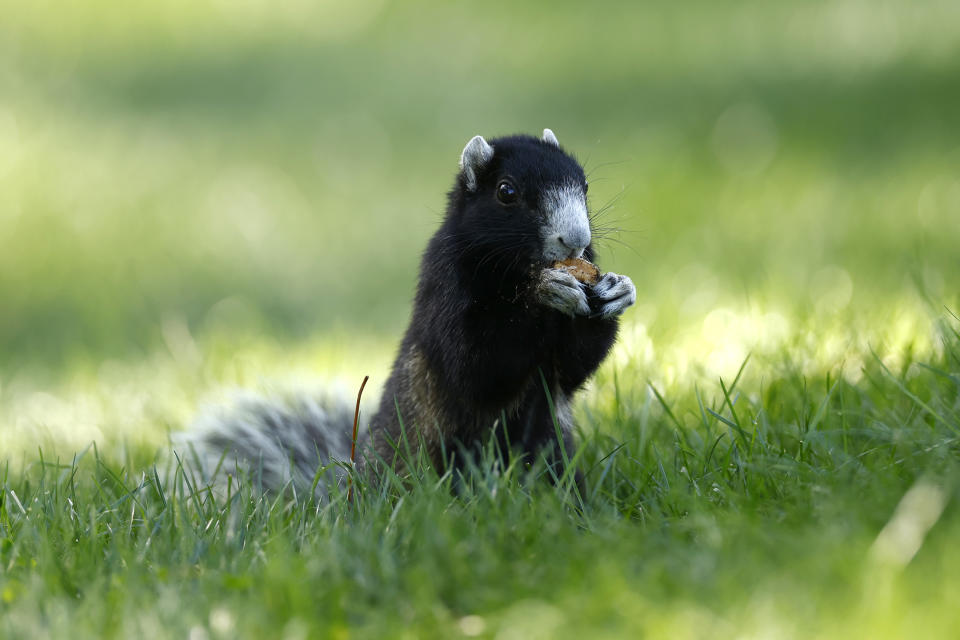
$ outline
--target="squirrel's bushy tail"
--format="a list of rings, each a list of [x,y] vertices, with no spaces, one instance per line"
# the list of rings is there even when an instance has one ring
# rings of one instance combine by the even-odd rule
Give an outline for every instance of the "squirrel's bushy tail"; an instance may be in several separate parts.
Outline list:
[[[279,490],[292,483],[297,490],[311,490],[319,468],[332,463],[349,461],[354,411],[349,402],[334,396],[311,397],[304,394],[275,398],[245,392],[236,394],[233,401],[227,405],[212,405],[202,411],[189,430],[173,436],[173,447],[185,470],[206,486],[224,487],[228,477],[249,479],[264,490]],[[328,481],[341,481],[346,472],[342,465],[333,464],[328,476],[316,484],[316,493],[326,495]]]

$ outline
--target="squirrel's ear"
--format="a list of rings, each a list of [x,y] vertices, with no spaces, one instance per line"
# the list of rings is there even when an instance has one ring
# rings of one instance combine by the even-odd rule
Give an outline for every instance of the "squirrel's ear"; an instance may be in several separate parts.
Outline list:
[[[477,135],[470,140],[463,150],[459,164],[460,168],[464,175],[466,186],[469,191],[475,191],[477,188],[477,174],[482,167],[488,163],[494,154],[494,148],[481,136]]]
[[[543,131],[543,141],[558,147],[560,146],[557,138],[551,129],[545,128]]]

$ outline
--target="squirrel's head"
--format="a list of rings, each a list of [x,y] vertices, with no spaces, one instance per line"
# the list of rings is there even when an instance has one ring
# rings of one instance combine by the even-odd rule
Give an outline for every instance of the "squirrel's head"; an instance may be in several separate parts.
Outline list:
[[[560,148],[557,138],[550,129],[545,129],[542,138],[527,136],[513,136],[493,139],[489,142],[479,135],[471,139],[462,152],[458,180],[451,195],[452,211],[457,227],[475,250],[486,255],[495,250],[504,254],[495,259],[504,264],[545,263],[590,254],[591,231],[586,202],[587,184],[583,169],[576,160]]]

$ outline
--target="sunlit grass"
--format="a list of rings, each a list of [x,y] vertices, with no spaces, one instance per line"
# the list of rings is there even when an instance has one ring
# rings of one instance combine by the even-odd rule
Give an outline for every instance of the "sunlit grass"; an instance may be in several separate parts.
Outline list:
[[[0,609],[4,631],[13,635],[257,637],[294,634],[381,637],[403,626],[414,636],[551,637],[663,635],[680,638],[761,636],[898,638],[911,633],[940,638],[958,623],[950,598],[957,593],[956,512],[960,447],[957,321],[948,316],[931,339],[939,348],[899,351],[896,368],[883,362],[893,352],[861,353],[861,376],[849,378],[831,357],[801,363],[790,345],[764,351],[716,381],[705,371],[690,370],[683,379],[646,386],[645,361],[610,363],[579,408],[582,447],[574,456],[587,475],[582,496],[566,483],[554,488],[545,473],[515,465],[495,471],[486,466],[458,490],[419,460],[412,481],[357,479],[357,498],[351,507],[342,488],[320,502],[303,495],[260,496],[242,477],[227,496],[209,493],[189,470],[160,485],[177,463],[148,438],[117,448],[133,427],[156,433],[188,413],[196,397],[220,383],[257,387],[250,375],[289,375],[302,383],[317,363],[348,378],[369,366],[386,364],[379,346],[305,345],[294,351],[254,340],[238,351],[223,349],[239,340],[197,346],[175,328],[168,328],[170,349],[141,368],[116,364],[80,375],[75,385],[88,393],[67,409],[40,408],[37,416],[64,428],[83,417],[83,403],[112,405],[124,419],[96,418],[115,431],[98,434],[105,446],[79,448],[78,456],[46,449],[0,473]],[[628,335],[623,346],[628,352],[639,344]]]
[[[244,332],[209,333],[197,339],[182,318],[166,317],[161,326],[162,347],[137,359],[77,359],[60,375],[37,380],[28,372],[6,378],[0,388],[0,422],[4,429],[4,454],[15,462],[32,459],[39,447],[66,456],[96,441],[102,450],[118,453],[126,446],[165,446],[169,433],[187,427],[201,404],[229,403],[232,391],[246,389],[263,393],[308,392],[332,387],[351,397],[365,374],[372,376],[366,399],[372,404],[387,376],[399,335],[374,338],[341,329],[292,344]],[[811,379],[828,375],[855,383],[862,379],[864,367],[874,358],[890,369],[914,377],[916,370],[908,371],[910,361],[943,357],[943,346],[935,322],[919,305],[897,304],[898,314],[884,323],[860,321],[851,313],[804,321],[779,311],[722,307],[668,329],[647,316],[650,326],[628,314],[615,349],[586,391],[587,406],[613,403],[612,385],[617,381],[628,405],[642,402],[649,384],[666,393],[735,378],[747,359],[753,362],[741,375],[748,384],[760,387],[773,370],[788,363],[797,374]]]
[[[29,375],[9,377],[0,388],[0,423],[4,432],[3,455],[19,469],[22,462],[36,458],[38,448],[66,460],[95,441],[106,455],[121,456],[128,449],[145,450],[165,448],[170,432],[184,430],[202,405],[230,403],[232,393],[242,389],[277,395],[292,391],[306,393],[333,388],[348,396],[354,394],[364,375],[373,374],[370,397],[384,383],[394,345],[346,332],[326,334],[317,340],[286,345],[262,336],[232,333],[214,336],[198,345],[182,321],[168,319],[164,324],[162,349],[136,360],[77,360],[66,374],[42,386]]]

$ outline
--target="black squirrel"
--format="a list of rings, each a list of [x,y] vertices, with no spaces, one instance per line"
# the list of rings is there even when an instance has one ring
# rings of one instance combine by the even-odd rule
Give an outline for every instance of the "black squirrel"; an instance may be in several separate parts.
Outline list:
[[[636,300],[636,290],[629,277],[608,273],[589,286],[552,264],[572,257],[595,261],[586,197],[588,184],[581,165],[561,148],[553,132],[545,128],[542,139],[522,134],[489,140],[477,135],[463,148],[457,180],[449,193],[445,219],[423,254],[412,317],[376,411],[358,442],[358,460],[379,459],[395,464],[402,435],[408,440],[399,449],[415,453],[421,446],[437,470],[458,467],[494,433],[501,446],[529,459],[542,452],[559,465],[561,445],[573,454],[571,398],[605,358],[616,338],[619,315]],[[354,409],[347,398],[299,398],[285,405],[250,396],[232,408],[215,410],[178,441],[192,452],[182,458],[199,460],[205,474],[244,468],[256,474],[265,488],[280,488],[290,481],[309,489],[320,464],[349,460]],[[561,427],[563,442],[558,441],[555,423]]]

